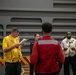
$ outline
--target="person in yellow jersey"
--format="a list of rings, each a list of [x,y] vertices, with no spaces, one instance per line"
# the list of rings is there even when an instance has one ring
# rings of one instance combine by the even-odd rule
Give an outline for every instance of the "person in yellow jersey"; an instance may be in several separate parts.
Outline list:
[[[14,27],[13,29],[12,27],[11,34],[9,35],[4,37],[3,40],[2,46],[4,55],[5,67],[5,75],[21,75],[21,65],[20,60],[22,57],[21,48],[23,45],[24,44],[19,44],[19,32],[18,28]]]

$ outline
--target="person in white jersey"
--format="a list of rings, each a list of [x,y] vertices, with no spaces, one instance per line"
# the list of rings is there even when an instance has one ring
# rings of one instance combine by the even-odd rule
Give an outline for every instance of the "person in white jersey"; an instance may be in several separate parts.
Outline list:
[[[72,33],[71,32],[67,32],[66,34],[66,38],[63,39],[61,45],[65,55],[64,69],[64,75],[70,75],[70,70],[69,66],[71,65],[73,73],[73,75],[76,75],[76,39],[72,37]]]

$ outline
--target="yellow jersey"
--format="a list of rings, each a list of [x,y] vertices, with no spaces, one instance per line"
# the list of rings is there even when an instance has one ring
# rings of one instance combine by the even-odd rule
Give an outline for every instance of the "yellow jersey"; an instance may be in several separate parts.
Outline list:
[[[11,50],[7,52],[3,52],[4,54],[4,61],[7,62],[12,62],[10,63],[15,62],[19,62],[22,57],[21,49],[20,45],[18,48],[14,48]],[[4,37],[2,45],[3,51],[6,47],[7,48],[19,43],[19,38],[17,38],[19,37],[15,38],[10,35],[5,37]]]

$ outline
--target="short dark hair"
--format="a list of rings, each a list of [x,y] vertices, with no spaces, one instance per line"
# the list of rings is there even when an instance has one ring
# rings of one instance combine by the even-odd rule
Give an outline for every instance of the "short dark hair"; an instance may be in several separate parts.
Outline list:
[[[11,32],[15,32],[15,31],[19,32],[18,28],[17,27],[13,27],[11,31]]]
[[[46,33],[48,33],[52,31],[52,24],[47,22],[46,22],[42,24],[42,30]]]
[[[34,37],[38,34],[37,32],[35,35],[34,33]]]

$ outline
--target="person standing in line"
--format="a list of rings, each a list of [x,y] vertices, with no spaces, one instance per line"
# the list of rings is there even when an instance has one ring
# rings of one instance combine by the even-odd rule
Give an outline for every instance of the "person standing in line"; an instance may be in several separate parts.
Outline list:
[[[32,54],[32,50],[34,43],[40,39],[40,36],[37,32],[34,36],[34,41],[30,43],[30,56]],[[33,75],[34,73],[34,65],[30,63],[30,75]]]
[[[19,44],[19,32],[18,28],[14,27],[13,27],[11,31],[10,35],[4,37],[3,40],[2,46],[3,50],[4,57],[5,65],[5,75],[21,75],[21,65],[20,61],[22,57],[21,48],[23,45],[24,44]]]
[[[58,75],[60,70],[59,63],[63,64],[65,59],[62,49],[60,43],[53,38],[51,37],[52,29],[52,25],[50,23],[46,22],[42,24],[42,31],[43,37],[41,38],[42,39],[36,42],[35,43],[33,47],[33,49],[30,59],[30,63],[34,64],[35,65],[35,69],[36,75]]]
[[[71,64],[72,67],[73,75],[76,75],[76,39],[72,37],[72,33],[71,32],[67,32],[66,34],[66,38],[63,39],[61,45],[65,55],[64,69],[64,75],[70,75],[70,71],[69,67]]]

